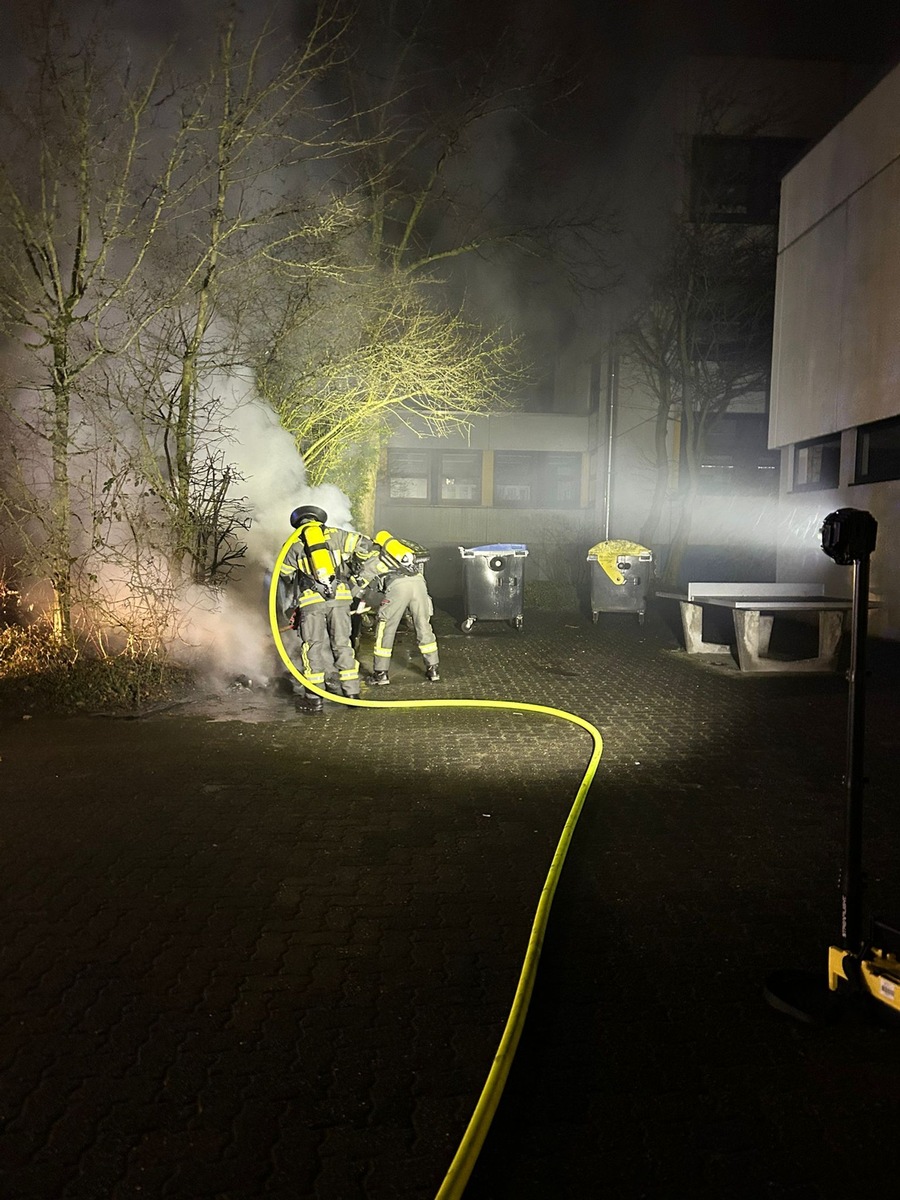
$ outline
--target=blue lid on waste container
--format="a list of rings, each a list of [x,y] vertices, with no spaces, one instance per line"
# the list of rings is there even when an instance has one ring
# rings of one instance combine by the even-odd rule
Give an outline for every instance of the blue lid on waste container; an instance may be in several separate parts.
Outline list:
[[[499,543],[469,548],[458,547],[462,557],[469,557],[479,555],[489,556],[507,554],[519,557],[527,556],[527,545],[519,543]]]

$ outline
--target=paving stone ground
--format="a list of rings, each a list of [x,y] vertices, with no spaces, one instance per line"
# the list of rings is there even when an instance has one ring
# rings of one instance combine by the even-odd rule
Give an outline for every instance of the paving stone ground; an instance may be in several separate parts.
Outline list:
[[[546,871],[590,754],[590,738],[575,726],[540,714],[444,708],[298,714],[293,698],[259,687],[216,690],[136,719],[4,713],[0,734],[0,1195],[18,1200],[121,1200],[142,1195],[177,1200],[426,1200],[436,1194],[483,1086],[506,1019]],[[410,633],[400,635],[390,689],[367,689],[370,699],[492,698],[543,704],[573,712],[601,728],[605,750],[557,891],[526,1028],[494,1123],[466,1191],[467,1200],[710,1198],[819,1200],[896,1190],[895,1142],[900,1124],[900,1030],[853,1013],[833,1026],[803,1025],[771,1009],[762,995],[767,973],[788,966],[821,971],[839,926],[847,704],[844,675],[743,677],[729,661],[699,665],[681,652],[666,608],[639,624],[634,614],[526,614],[523,631],[487,621],[463,636],[450,609],[437,613],[443,682],[426,684]],[[899,670],[894,647],[873,645],[868,693],[866,861],[870,907],[900,923]]]

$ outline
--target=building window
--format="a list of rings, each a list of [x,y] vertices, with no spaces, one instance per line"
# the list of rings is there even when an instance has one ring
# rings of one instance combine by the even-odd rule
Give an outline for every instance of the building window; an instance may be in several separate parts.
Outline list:
[[[858,484],[896,479],[900,478],[900,416],[861,427],[857,430],[855,474],[854,483]]]
[[[700,489],[707,493],[742,493],[777,492],[781,452],[767,448],[767,434],[768,420],[765,413],[726,413],[719,417],[707,430],[704,449],[700,459]]]
[[[762,137],[698,136],[693,139],[691,159],[691,186],[690,209],[692,220],[727,223],[775,224],[778,218],[781,177],[809,144],[803,139]]]
[[[840,433],[828,437],[797,444],[794,448],[793,473],[793,491],[811,491],[835,488],[839,485],[841,442]]]
[[[439,452],[439,500],[444,503],[480,505],[481,501],[482,475],[482,456],[480,452]]]
[[[407,503],[462,505],[480,505],[482,485],[482,452],[446,452],[426,450],[390,449],[388,453],[388,495],[391,501]]]
[[[494,505],[506,507],[531,507],[533,485],[531,478],[531,453],[494,452]]]
[[[498,507],[531,508],[535,509],[558,508],[570,509],[580,507],[582,455],[577,453],[535,451],[527,452],[496,451],[494,457],[494,504]]]
[[[393,500],[428,502],[431,496],[430,481],[430,456],[428,451],[408,450],[389,450],[388,474],[389,480],[389,496]]]

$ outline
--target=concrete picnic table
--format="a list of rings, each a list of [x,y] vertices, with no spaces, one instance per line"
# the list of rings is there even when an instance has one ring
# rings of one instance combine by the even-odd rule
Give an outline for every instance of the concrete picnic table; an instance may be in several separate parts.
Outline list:
[[[703,607],[709,605],[732,609],[740,671],[750,673],[831,672],[837,669],[839,648],[844,624],[844,614],[852,608],[852,598],[825,595],[825,584],[784,582],[778,583],[743,582],[739,583],[691,582],[683,592],[659,591],[657,597],[679,601],[686,651],[690,654],[731,655],[731,645],[702,641]],[[767,658],[775,614],[792,612],[818,614],[819,651],[815,657],[790,660]]]

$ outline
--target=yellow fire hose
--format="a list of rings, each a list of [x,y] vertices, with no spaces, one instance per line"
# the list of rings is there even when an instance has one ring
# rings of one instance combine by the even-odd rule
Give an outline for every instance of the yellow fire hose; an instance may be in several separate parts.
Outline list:
[[[436,1196],[436,1200],[458,1200],[463,1194],[497,1109],[521,1035],[532,993],[552,902],[574,831],[602,754],[602,737],[597,727],[577,715],[550,706],[499,700],[446,699],[374,701],[335,696],[311,683],[297,669],[284,647],[277,612],[277,586],[285,557],[297,535],[292,535],[283,546],[274,567],[269,592],[269,617],[272,634],[281,660],[295,679],[312,692],[333,702],[361,708],[434,708],[439,707],[503,709],[508,711],[541,713],[575,724],[590,734],[593,742],[592,753],[558,843],[540,896],[515,994],[492,1066],[461,1142]]]

